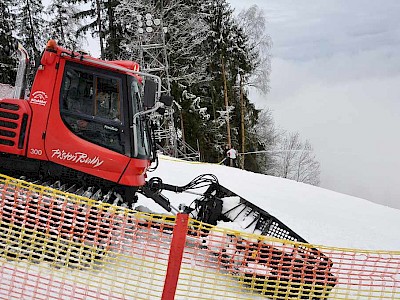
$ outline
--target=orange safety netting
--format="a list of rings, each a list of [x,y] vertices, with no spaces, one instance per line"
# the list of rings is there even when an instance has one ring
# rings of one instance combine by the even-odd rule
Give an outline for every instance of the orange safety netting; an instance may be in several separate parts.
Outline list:
[[[182,215],[175,216],[147,214],[98,202],[0,175],[0,299],[174,299],[257,299],[400,299],[400,251],[372,251],[338,248],[297,243],[215,227],[192,220],[182,219]],[[177,282],[172,280],[176,274]]]
[[[344,249],[291,242],[219,228],[213,227],[193,221],[194,232],[198,235],[203,235],[207,232],[203,239],[194,239],[189,234],[181,271],[181,279],[178,286],[177,295],[191,294],[191,299],[216,299],[214,295],[219,294],[221,298],[232,299],[252,299],[262,297],[269,299],[400,299],[400,252],[388,251],[372,251],[352,249]],[[227,294],[226,290],[234,291],[235,295]],[[203,288],[198,291],[194,282]],[[224,278],[219,277],[224,274]]]

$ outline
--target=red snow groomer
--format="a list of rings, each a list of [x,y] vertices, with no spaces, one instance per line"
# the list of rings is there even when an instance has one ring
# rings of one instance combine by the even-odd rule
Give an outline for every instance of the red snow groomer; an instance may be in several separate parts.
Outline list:
[[[117,204],[125,204],[130,208],[137,200],[137,192],[152,199],[169,212],[179,210],[171,206],[169,200],[160,193],[164,190],[183,192],[203,187],[209,188],[193,202],[194,207],[184,207],[180,209],[199,221],[215,225],[218,220],[232,221],[244,215],[254,219],[249,225],[253,231],[265,235],[301,242],[306,242],[280,221],[255,205],[220,185],[216,177],[208,174],[200,176],[184,186],[165,185],[159,177],[146,181],[146,173],[153,162],[157,162],[155,139],[152,131],[154,115],[162,116],[164,107],[172,104],[172,97],[161,95],[161,79],[157,76],[140,72],[138,63],[130,61],[107,61],[94,58],[86,54],[71,51],[59,46],[54,40],[50,40],[43,53],[28,94],[26,74],[29,66],[29,58],[23,46],[18,45],[19,65],[13,98],[0,99],[0,172],[13,177],[22,177],[35,182],[59,182],[58,186],[64,191],[81,195],[100,201]],[[294,258],[290,253],[284,253],[285,261],[295,260],[298,269],[311,270],[305,280],[317,286],[316,290],[325,290],[324,294],[318,291],[309,299],[325,299],[337,280],[330,272],[332,264],[330,259],[315,249],[311,251],[298,247]],[[278,274],[281,268],[260,251],[258,263],[268,264],[272,267],[271,275],[281,279],[280,288],[303,279],[294,277],[283,277]],[[224,206],[224,198],[238,196],[238,203],[228,210]],[[314,256],[313,260],[300,259],[299,251],[308,252],[307,257]],[[244,276],[258,278],[260,274],[253,274],[246,271]],[[254,259],[250,258],[248,263],[254,263]]]
[[[151,148],[151,138],[148,120],[142,116],[161,108],[162,102],[155,103],[156,97],[165,102],[166,97],[160,97],[159,78],[153,75],[140,73],[138,64],[128,61],[104,61],[82,54],[69,51],[57,45],[54,40],[50,40],[42,56],[28,97],[25,98],[26,81],[25,77],[29,59],[24,49],[19,45],[20,65],[13,99],[2,99],[0,103],[1,131],[0,139],[1,167],[12,174],[22,172],[27,176],[49,176],[76,183],[89,183],[109,189],[113,188],[122,195],[131,194],[125,198],[133,197],[137,187],[145,185],[145,174],[151,162],[155,160],[154,153]],[[144,81],[141,75],[146,78],[146,90],[142,93]]]

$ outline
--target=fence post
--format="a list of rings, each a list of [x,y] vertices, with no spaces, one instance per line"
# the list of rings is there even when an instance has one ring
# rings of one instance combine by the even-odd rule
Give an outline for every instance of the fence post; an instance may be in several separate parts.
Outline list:
[[[162,296],[162,300],[174,300],[179,275],[186,241],[186,237],[188,229],[188,221],[189,217],[188,214],[178,213],[176,219],[176,224],[173,230],[173,234],[171,244],[168,264],[165,282]]]

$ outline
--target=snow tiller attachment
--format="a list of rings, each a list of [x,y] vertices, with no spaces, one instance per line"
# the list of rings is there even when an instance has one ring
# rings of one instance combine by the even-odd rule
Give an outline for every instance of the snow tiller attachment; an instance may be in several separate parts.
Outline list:
[[[177,209],[171,206],[167,198],[161,194],[162,190],[172,191],[177,193],[188,192],[194,194],[191,190],[208,187],[204,193],[197,193],[201,196],[192,202],[191,206],[180,206],[179,209],[189,214],[195,220],[213,225],[222,222],[233,222],[233,228],[263,236],[273,237],[280,240],[273,241],[269,238],[260,237],[256,240],[242,237],[235,233],[223,238],[227,241],[225,246],[215,248],[215,255],[219,257],[221,266],[241,282],[274,299],[328,299],[329,294],[338,280],[330,271],[333,264],[331,259],[318,250],[309,246],[308,242],[275,217],[264,210],[219,184],[217,178],[213,175],[208,174],[199,176],[185,186],[175,186],[167,184],[163,184],[160,178],[152,178],[141,191],[145,196],[153,199],[164,208],[169,211]],[[215,235],[211,228],[204,233],[204,245],[213,251],[213,239]],[[288,243],[281,242],[286,239]],[[219,235],[217,240],[222,240]]]

